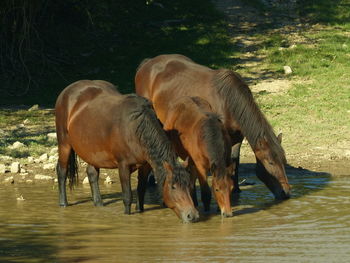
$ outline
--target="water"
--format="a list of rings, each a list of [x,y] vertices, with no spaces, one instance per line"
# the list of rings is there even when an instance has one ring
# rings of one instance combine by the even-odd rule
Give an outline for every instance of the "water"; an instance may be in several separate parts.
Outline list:
[[[68,195],[69,207],[63,208],[58,207],[58,193],[57,186],[53,184],[26,184],[0,185],[0,262],[166,262],[176,261],[181,262],[349,262],[350,252],[350,175],[333,177],[329,174],[291,168],[286,171],[293,187],[293,198],[284,202],[276,202],[268,190],[252,174],[251,165],[243,165],[249,173],[243,173],[248,181],[256,184],[242,187],[240,198],[233,203],[234,217],[224,219],[218,214],[214,202],[210,213],[204,214],[200,207],[201,221],[194,224],[183,224],[170,209],[161,209],[157,203],[155,189],[150,189],[147,195],[145,212],[124,216],[119,184],[107,185],[101,184],[101,190],[106,206],[98,209],[92,205],[89,187],[80,187]],[[26,200],[17,200],[21,195]],[[133,184],[136,180],[134,175]]]

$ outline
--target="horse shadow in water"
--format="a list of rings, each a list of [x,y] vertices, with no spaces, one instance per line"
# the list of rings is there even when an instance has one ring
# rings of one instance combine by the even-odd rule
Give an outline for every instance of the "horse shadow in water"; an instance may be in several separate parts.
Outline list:
[[[232,204],[234,211],[234,215],[241,215],[258,212],[262,210],[265,210],[282,203],[286,201],[283,201],[274,199],[272,194],[266,187],[255,175],[255,171],[256,163],[242,163],[239,168],[242,181],[241,186],[242,192],[239,194],[234,194],[232,198]],[[290,165],[285,166],[289,182],[292,186],[292,192],[291,199],[299,198],[321,190],[327,187],[331,179],[331,174],[326,172],[313,171],[300,167],[294,167]],[[240,209],[238,208],[243,205],[244,206],[251,206],[251,207]]]

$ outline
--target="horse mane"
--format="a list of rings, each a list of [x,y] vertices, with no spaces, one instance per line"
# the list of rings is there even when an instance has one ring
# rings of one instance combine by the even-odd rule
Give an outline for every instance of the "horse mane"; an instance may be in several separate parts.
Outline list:
[[[224,101],[225,105],[229,110],[239,125],[243,134],[247,139],[253,150],[261,138],[265,138],[269,145],[274,158],[278,159],[284,163],[286,163],[285,153],[276,136],[271,126],[268,122],[256,103],[250,90],[243,80],[240,75],[229,70],[222,70],[217,71],[213,78],[213,84]]]
[[[229,146],[226,142],[222,132],[222,127],[220,127],[221,123],[220,117],[215,113],[210,112],[206,112],[207,118],[203,121],[202,126],[202,131],[201,135],[205,144],[206,144],[209,157],[210,165],[214,163],[218,168],[222,167],[226,167],[229,161],[230,157],[230,151]],[[224,173],[218,173],[218,176],[224,175]]]
[[[165,177],[167,173],[162,162],[166,161],[174,168],[172,182],[179,184],[179,186],[184,188],[190,186],[189,176],[184,175],[186,169],[178,163],[174,148],[160,124],[150,102],[145,98],[135,95],[131,95],[138,98],[141,103],[140,107],[137,107],[131,117],[131,119],[137,121],[136,128],[136,134],[151,160],[160,171],[159,173],[155,173],[159,185],[163,186],[165,181]]]

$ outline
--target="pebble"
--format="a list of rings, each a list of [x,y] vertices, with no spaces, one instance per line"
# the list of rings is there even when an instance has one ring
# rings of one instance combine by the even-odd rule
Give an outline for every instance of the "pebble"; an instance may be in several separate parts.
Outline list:
[[[16,141],[16,142],[9,146],[8,148],[12,149],[16,149],[23,148],[25,145],[22,143],[18,141]]]
[[[37,180],[52,180],[55,179],[51,176],[44,175],[38,174],[34,176],[34,179]]]
[[[287,75],[292,74],[292,70],[290,66],[284,66],[283,69],[284,69],[284,73]]]
[[[45,153],[43,154],[39,157],[39,161],[42,162],[44,162],[48,160],[48,155],[49,154]]]
[[[27,158],[28,164],[30,164],[34,163],[34,157],[30,156]]]
[[[85,184],[89,184],[89,182],[88,177],[86,177],[84,178],[82,183]]]
[[[39,105],[37,104],[33,105],[30,109],[29,107],[28,111],[32,111],[37,110],[39,109]]]
[[[4,164],[0,164],[0,174],[2,174],[6,173],[6,166]]]
[[[48,133],[47,136],[49,140],[56,140],[57,138],[57,134],[55,133]]]
[[[11,165],[10,172],[13,173],[19,173],[20,171],[20,163],[18,162],[13,162]]]
[[[44,170],[54,170],[56,165],[53,163],[46,163],[48,164],[44,164],[43,167]]]
[[[4,179],[5,184],[6,183],[10,183],[13,184],[14,183],[14,179],[13,176],[10,176]]]

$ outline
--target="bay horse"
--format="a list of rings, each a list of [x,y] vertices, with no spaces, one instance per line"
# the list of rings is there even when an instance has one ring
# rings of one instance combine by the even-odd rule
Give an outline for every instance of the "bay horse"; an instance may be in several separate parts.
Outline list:
[[[255,154],[257,162],[257,168],[256,173],[258,177],[274,195],[276,199],[284,200],[290,197],[291,189],[285,171],[286,157],[278,137],[275,134],[271,126],[257,105],[249,88],[240,75],[230,70],[224,69],[215,70],[196,63],[189,58],[179,54],[163,54],[150,59],[145,59],[138,67],[135,78],[136,93],[151,100],[159,119],[165,119],[165,114],[161,109],[165,107],[164,105],[179,97],[186,96],[197,96],[208,101],[214,111],[222,117],[224,125],[230,135],[232,148],[231,156],[235,164],[234,187],[238,191],[238,171],[240,147],[245,136]]]
[[[213,175],[212,184],[212,189],[216,200],[224,217],[228,217],[232,216],[232,212],[230,198],[233,187],[233,182],[231,178],[233,171],[233,165],[230,154],[231,150],[230,138],[218,115],[212,112],[208,102],[198,97],[191,97],[185,96],[170,101],[169,104],[164,104],[162,108],[157,107],[157,112],[160,117],[160,121],[164,124],[163,129],[169,132],[170,137],[175,146],[176,151],[180,157],[184,160],[189,157],[188,162],[193,179],[193,199],[196,205],[198,204],[195,189],[195,182],[197,177],[200,183],[202,201],[206,212],[210,210],[211,191],[207,181],[207,175],[209,172]],[[157,105],[157,100],[153,102]],[[166,115],[165,119],[161,118]]]
[[[170,208],[185,222],[194,222],[200,217],[194,205],[190,193],[190,176],[184,167],[178,162],[173,146],[161,126],[148,100],[135,94],[121,95],[111,83],[100,80],[82,80],[73,83],[64,89],[58,97],[55,106],[56,126],[58,145],[58,155],[57,171],[59,190],[59,204],[64,207],[68,205],[66,193],[66,180],[68,176],[70,186],[77,183],[76,161],[76,154],[88,164],[86,171],[88,176],[94,204],[99,207],[103,205],[98,183],[100,168],[118,168],[122,189],[124,206],[126,215],[131,213],[132,194],[130,180],[130,174],[138,168],[138,177],[141,182],[147,181],[148,172],[152,167],[161,191],[164,203]],[[143,198],[144,192],[141,188],[137,201],[139,211],[143,211]]]

